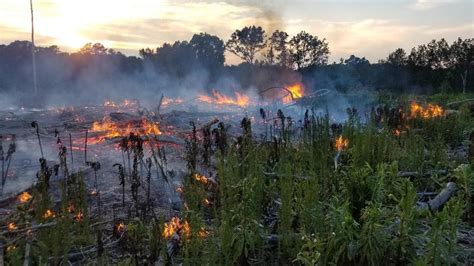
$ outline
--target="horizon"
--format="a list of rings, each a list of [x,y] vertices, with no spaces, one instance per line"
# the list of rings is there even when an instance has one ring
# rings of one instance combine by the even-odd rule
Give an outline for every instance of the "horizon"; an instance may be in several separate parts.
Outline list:
[[[102,43],[105,47],[119,51],[128,56],[138,56],[139,48],[156,48],[167,42],[190,40],[193,34],[204,32],[217,36],[225,42],[234,30],[251,25],[262,26],[269,36],[276,29],[287,31],[291,36],[303,30],[328,41],[330,50],[329,63],[338,62],[340,58],[347,58],[351,55],[367,58],[372,64],[385,57],[397,48],[402,48],[409,52],[412,48],[435,39],[444,38],[449,44],[458,38],[470,38],[474,35],[473,24],[473,2],[450,0],[442,1],[421,0],[413,1],[313,1],[301,0],[286,4],[281,1],[183,1],[112,1],[106,0],[96,3],[85,1],[78,2],[51,0],[33,1],[35,12],[35,42],[37,46],[57,45],[63,52],[75,52],[87,43]],[[29,3],[20,3],[14,0],[1,0],[0,5],[0,30],[4,32],[0,38],[0,44],[7,44],[17,40],[30,40],[30,32]],[[242,62],[234,55],[226,51],[226,64],[235,65]],[[113,12],[106,13],[112,4]],[[339,8],[342,2],[346,8]],[[87,20],[83,17],[87,12]],[[225,19],[227,23],[220,23]]]

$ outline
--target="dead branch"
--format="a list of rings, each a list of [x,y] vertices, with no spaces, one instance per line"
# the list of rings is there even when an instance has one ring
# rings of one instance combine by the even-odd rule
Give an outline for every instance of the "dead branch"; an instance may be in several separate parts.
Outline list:
[[[444,205],[453,195],[456,192],[457,188],[456,184],[453,182],[448,182],[446,186],[436,197],[431,200],[427,202],[418,202],[417,205],[418,210],[422,211],[425,210],[431,210],[429,211],[434,212],[436,211]]]

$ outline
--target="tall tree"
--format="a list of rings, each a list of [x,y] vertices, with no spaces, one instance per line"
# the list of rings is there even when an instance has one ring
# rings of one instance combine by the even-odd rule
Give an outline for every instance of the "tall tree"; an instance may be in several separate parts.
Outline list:
[[[248,63],[253,63],[256,55],[259,51],[266,47],[266,37],[265,32],[259,25],[258,27],[254,26],[247,27],[240,30],[236,30],[231,36],[231,38],[227,41],[226,45],[226,49],[239,57],[243,60]]]
[[[194,34],[189,44],[193,47],[195,54],[196,60],[203,66],[212,69],[223,66],[225,59],[224,53],[225,49],[224,43],[221,39],[216,36],[205,33]]]
[[[468,77],[472,68],[474,63],[473,59],[474,53],[474,39],[467,39],[463,40],[459,38],[451,45],[449,53],[449,68],[457,75],[461,78],[463,94],[466,90]]]
[[[289,61],[288,38],[289,35],[285,32],[276,30],[269,39],[269,48],[265,56],[269,64],[273,64],[276,63],[284,67],[290,67]]]
[[[406,53],[404,49],[400,48],[397,49],[389,54],[386,60],[386,63],[393,65],[399,66],[406,65],[408,60],[407,54]]]
[[[291,59],[292,64],[298,69],[309,66],[314,65],[323,65],[327,64],[329,53],[328,44],[325,39],[320,40],[316,37],[304,31],[302,31],[292,38],[289,43],[290,47]]]
[[[32,0],[30,0],[31,21],[31,43],[32,61],[33,81],[34,91],[35,95],[38,93],[37,84],[36,62],[35,51],[34,32],[34,19],[33,4]]]

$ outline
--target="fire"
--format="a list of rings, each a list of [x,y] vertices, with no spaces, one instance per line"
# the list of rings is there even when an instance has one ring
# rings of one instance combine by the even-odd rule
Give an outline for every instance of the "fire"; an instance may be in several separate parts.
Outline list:
[[[190,227],[188,221],[185,220],[182,224],[180,218],[176,217],[173,217],[169,222],[164,224],[164,229],[162,233],[162,236],[167,239],[171,239],[175,233],[179,235],[184,233],[187,237],[189,237],[191,233]]]
[[[203,200],[203,203],[207,206],[211,206],[212,204],[212,202],[206,198]]]
[[[80,211],[74,216],[74,220],[78,221],[82,221],[84,217],[83,213],[84,212]]]
[[[18,201],[19,199],[20,203],[25,203],[29,201],[32,197],[30,193],[29,195],[29,193],[25,191],[26,192],[24,192],[18,196]]]
[[[125,230],[126,229],[126,225],[122,222],[116,225],[116,231],[118,234],[122,234]]]
[[[105,119],[101,122],[94,122],[91,129],[91,132],[99,132],[104,133],[101,138],[101,140],[108,138],[121,137],[130,135],[130,133],[133,133],[147,135],[153,134],[154,135],[160,135],[161,133],[158,125],[146,119],[142,119],[139,123],[128,123],[124,125],[119,125],[113,122],[109,119]]]
[[[106,100],[103,105],[105,107],[113,108],[126,107],[133,107],[138,105],[138,101],[137,100],[133,100],[125,99],[120,103],[117,103],[113,101],[109,100]]]
[[[196,176],[194,176],[197,181],[205,185],[207,185],[209,183],[209,179],[205,176],[197,174],[194,175]]]
[[[96,196],[97,194],[98,193],[96,188],[93,188],[90,192],[91,196]]]
[[[202,238],[204,238],[208,236],[209,235],[209,231],[205,230],[205,228],[201,227],[199,231],[198,232],[198,236]]]
[[[282,99],[283,103],[286,104],[293,102],[296,99],[298,99],[304,96],[304,88],[303,84],[299,83],[297,83],[287,87],[285,88],[289,91],[288,95],[283,98]]]
[[[165,97],[164,99],[163,97],[162,104],[163,106],[172,105],[177,105],[183,103],[183,100],[180,98],[179,97],[175,99],[171,98],[169,98]]]
[[[424,107],[419,104],[415,102],[412,102],[410,106],[410,111],[412,119],[413,118],[420,117],[426,119],[444,116],[444,111],[442,107],[438,105],[430,104],[429,103],[427,107]]]
[[[52,218],[56,217],[55,216],[54,212],[49,209],[42,215],[44,216],[41,216],[45,219]]]
[[[18,229],[17,225],[13,222],[9,222],[11,223],[8,223],[7,227],[10,232],[14,231]]]
[[[183,188],[181,187],[177,187],[175,191],[178,193],[182,194],[183,192]]]
[[[213,96],[202,95],[198,96],[198,100],[206,103],[213,104],[223,105],[226,104],[235,105],[239,106],[244,107],[248,106],[250,103],[250,99],[249,97],[238,92],[235,92],[235,99],[232,98],[228,96],[222,94],[215,90],[212,91]]]
[[[401,133],[402,132],[398,129],[395,129],[393,134],[397,137],[400,137]]]
[[[347,148],[349,143],[350,142],[346,139],[345,139],[341,136],[340,136],[336,139],[335,146],[338,151],[341,151]]]

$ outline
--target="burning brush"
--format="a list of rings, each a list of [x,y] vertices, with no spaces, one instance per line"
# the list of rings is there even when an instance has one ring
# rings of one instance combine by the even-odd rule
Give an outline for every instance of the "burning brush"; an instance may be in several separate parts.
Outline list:
[[[338,162],[341,152],[346,149],[347,149],[349,143],[348,139],[346,139],[341,136],[339,136],[335,141],[335,147],[337,151],[337,153],[334,159],[335,168],[336,170],[338,166]]]

